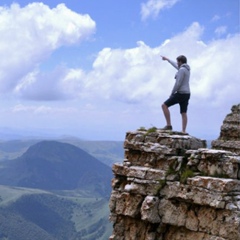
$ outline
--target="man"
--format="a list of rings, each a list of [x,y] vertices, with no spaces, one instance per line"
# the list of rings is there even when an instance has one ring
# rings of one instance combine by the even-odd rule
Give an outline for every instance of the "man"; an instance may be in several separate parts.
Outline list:
[[[171,93],[171,96],[162,104],[162,108],[166,121],[167,125],[162,129],[165,130],[172,130],[172,127],[170,114],[169,107],[179,103],[180,107],[180,112],[182,116],[182,132],[186,134],[187,118],[187,110],[188,104],[190,97],[190,89],[189,85],[190,73],[190,67],[187,63],[187,59],[185,56],[181,55],[177,57],[177,63],[171,60],[166,57],[162,56],[162,60],[166,60],[174,67],[178,70],[178,71],[175,76],[176,81]]]

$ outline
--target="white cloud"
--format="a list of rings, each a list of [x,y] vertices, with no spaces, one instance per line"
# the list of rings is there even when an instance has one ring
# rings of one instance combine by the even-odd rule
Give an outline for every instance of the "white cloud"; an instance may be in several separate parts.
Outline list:
[[[209,106],[221,106],[230,102],[234,104],[239,101],[239,94],[240,90],[239,81],[240,69],[235,67],[238,61],[239,39],[239,35],[233,35],[229,36],[225,39],[214,40],[208,43],[204,43],[201,39],[204,28],[197,23],[194,23],[183,32],[168,40],[158,47],[152,48],[140,41],[137,47],[130,49],[116,49],[104,48],[98,55],[93,65],[93,69],[86,77],[86,81],[85,90],[96,97],[134,103],[145,104],[153,106],[159,106],[159,102],[167,98],[174,83],[174,79],[175,69],[169,64],[161,59],[160,55],[166,55],[174,60],[178,55],[183,54],[187,56],[192,70],[191,77],[192,99],[193,103],[200,102]]]
[[[156,49],[152,49],[142,42],[138,42],[138,46],[136,48],[123,50],[117,49],[111,49],[107,48],[102,50],[99,54],[94,63],[92,72],[88,76],[88,83],[87,88],[93,90],[96,95],[103,96],[104,98],[135,103],[138,102],[144,102],[142,97],[148,96],[148,99],[154,97],[155,93],[155,87],[161,88],[159,85],[159,77],[161,74],[161,69],[158,67],[161,61],[158,54],[160,50]]]
[[[227,26],[221,26],[215,29],[215,34],[216,32],[217,36],[221,36],[227,32]]]
[[[145,3],[142,3],[141,6],[141,16],[142,20],[146,20],[147,18],[152,17],[154,18],[158,16],[161,10],[162,11],[164,9],[173,7],[176,3],[180,1],[181,0],[149,0]]]
[[[191,76],[192,102],[195,103],[200,102],[209,106],[220,106],[225,104],[226,100],[235,104],[238,100],[238,93],[240,89],[238,81],[238,76],[240,75],[239,68],[235,68],[238,61],[239,39],[239,35],[230,35],[225,38],[219,39],[206,43],[202,41],[202,36],[204,29],[199,23],[195,22],[182,32],[170,39],[166,39],[162,44],[152,49],[140,40],[135,48],[127,49],[117,49],[105,48],[99,52],[95,60],[91,71],[86,72],[81,69],[68,69],[64,67],[58,67],[51,72],[47,73],[43,73],[36,69],[26,72],[24,77],[14,85],[14,94],[22,98],[34,100],[56,100],[74,98],[79,98],[91,101],[95,99],[99,102],[107,99],[127,103],[132,103],[151,106],[152,108],[159,107],[159,103],[167,98],[174,83],[174,78],[175,70],[166,62],[161,59],[160,55],[166,55],[171,58],[175,59],[178,55],[183,54],[187,56],[192,70]],[[14,68],[13,73],[17,70]]]
[[[24,77],[15,88],[14,93],[19,97],[26,99],[39,101],[44,100],[44,101],[61,100],[75,98],[78,96],[84,95],[84,72],[80,69],[68,69],[64,67],[60,66],[54,69],[53,71],[45,73],[41,72],[38,70],[31,72]]]
[[[36,75],[36,70],[40,63],[50,56],[53,51],[62,46],[75,44],[84,40],[86,40],[95,32],[95,22],[91,19],[89,15],[81,15],[74,12],[69,9],[63,4],[56,5],[56,8],[51,9],[42,3],[32,3],[22,8],[17,4],[12,4],[11,7],[0,7],[0,52],[1,56],[0,65],[0,92],[5,93],[12,90],[21,88],[22,84],[27,81],[28,85],[33,79],[33,75]],[[44,81],[44,79],[39,79],[39,81]]]
[[[76,98],[82,98],[87,97],[86,86],[87,85],[85,72],[81,69],[72,69],[66,68],[62,66],[57,66],[53,71],[44,73],[38,70],[31,72],[21,79],[21,80],[14,90],[14,94],[21,98],[30,100],[41,101],[45,101],[66,100]]]

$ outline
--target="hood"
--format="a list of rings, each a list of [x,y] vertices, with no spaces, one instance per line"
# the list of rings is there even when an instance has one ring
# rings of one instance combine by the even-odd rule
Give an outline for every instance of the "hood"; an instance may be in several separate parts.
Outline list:
[[[180,68],[183,68],[181,67],[188,69],[186,70],[190,71],[190,66],[187,64],[185,63],[181,65]]]

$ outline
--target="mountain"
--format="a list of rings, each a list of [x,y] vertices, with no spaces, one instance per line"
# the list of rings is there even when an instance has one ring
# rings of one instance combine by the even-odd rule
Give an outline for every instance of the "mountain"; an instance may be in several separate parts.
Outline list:
[[[109,216],[108,199],[110,194],[112,174],[111,168],[101,162],[83,150],[70,144],[54,141],[41,141],[30,146],[21,156],[11,160],[0,161],[0,195],[0,240],[31,240],[35,239],[42,240],[103,240],[108,239],[112,230],[112,224],[109,223]],[[12,148],[15,152],[28,146],[17,141],[11,146],[2,144],[1,149],[10,153]]]
[[[107,166],[83,150],[70,144],[54,141],[41,141],[29,147],[29,149],[21,156],[15,159],[1,162],[0,167],[0,184],[14,186],[36,188],[48,190],[65,190],[80,189],[90,191],[94,194],[101,196],[109,196],[111,189],[111,185],[112,173],[111,168]]]
[[[112,167],[113,163],[122,162],[124,156],[123,141],[92,141],[82,140],[77,138],[71,137],[65,137],[63,138],[53,139],[56,141],[70,144],[80,148],[96,158],[108,166]],[[0,161],[9,160],[15,159],[20,156],[31,146],[37,143],[43,141],[38,138],[36,139],[24,139],[18,140],[0,141]]]

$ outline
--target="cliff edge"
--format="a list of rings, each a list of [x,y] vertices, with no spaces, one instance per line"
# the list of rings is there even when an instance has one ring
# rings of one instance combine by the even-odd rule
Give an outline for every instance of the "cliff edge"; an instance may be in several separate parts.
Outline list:
[[[112,182],[112,191],[109,205],[111,213],[110,219],[113,223],[113,233],[109,240],[236,240],[240,240],[240,155],[239,151],[240,133],[240,104],[232,107],[232,113],[228,115],[224,121],[219,138],[211,144],[215,149],[206,149],[206,141],[178,132],[157,130],[153,131],[141,130],[127,133],[124,144],[125,156],[123,163],[114,164],[112,168],[115,176]]]

